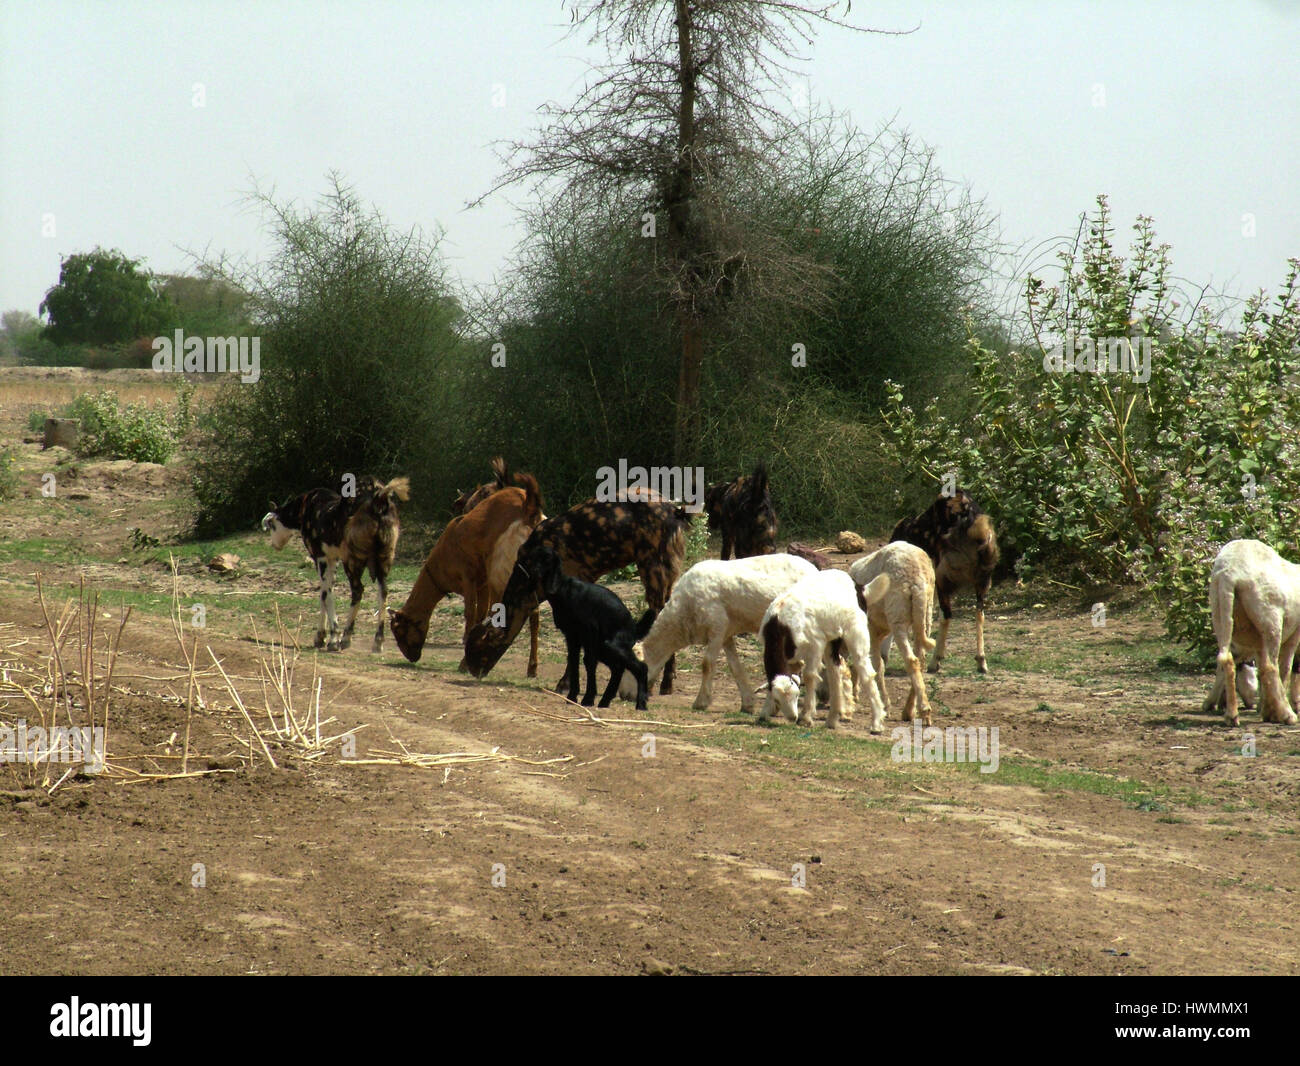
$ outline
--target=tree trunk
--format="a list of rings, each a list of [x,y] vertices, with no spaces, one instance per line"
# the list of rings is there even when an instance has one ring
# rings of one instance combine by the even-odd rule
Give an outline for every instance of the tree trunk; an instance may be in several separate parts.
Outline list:
[[[700,427],[699,397],[704,345],[701,324],[694,316],[683,314],[678,318],[682,342],[682,349],[676,405],[674,444],[674,463],[683,467],[696,465],[699,460],[698,450]]]

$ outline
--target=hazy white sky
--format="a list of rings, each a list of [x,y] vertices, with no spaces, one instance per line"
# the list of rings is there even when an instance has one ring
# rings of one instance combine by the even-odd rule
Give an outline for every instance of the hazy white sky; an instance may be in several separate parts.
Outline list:
[[[587,49],[566,36],[568,14],[557,0],[434,0],[430,2],[29,2],[0,3],[0,309],[35,309],[57,277],[61,256],[99,246],[118,248],[162,273],[190,267],[184,248],[259,258],[267,249],[260,217],[241,202],[255,182],[284,198],[313,201],[335,169],[397,227],[444,228],[452,271],[470,283],[486,282],[503,269],[519,235],[510,198],[500,195],[469,213],[463,205],[486,190],[499,169],[491,142],[528,136],[544,100],[569,101],[581,83]],[[1300,255],[1300,0],[1213,2],[858,2],[851,17],[881,29],[921,28],[908,37],[867,36],[826,29],[817,40],[806,68],[811,94],[870,130],[890,119],[935,148],[945,176],[970,184],[1000,216],[1003,238],[1019,246],[1073,231],[1078,215],[1105,191],[1123,228],[1139,213],[1152,214],[1179,276],[1239,293],[1281,282],[1287,257]],[[205,106],[194,107],[195,83],[201,83]]]

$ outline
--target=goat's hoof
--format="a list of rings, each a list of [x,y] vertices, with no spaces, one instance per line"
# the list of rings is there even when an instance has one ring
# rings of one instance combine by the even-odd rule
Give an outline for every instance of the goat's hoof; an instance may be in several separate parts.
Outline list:
[[[315,636],[314,643],[314,647],[317,649],[321,649],[326,647],[325,631],[318,631]]]
[[[526,677],[531,678],[536,678],[538,673],[536,664],[534,664],[529,666],[526,672]]]
[[[377,638],[372,643],[372,652],[377,654],[382,652],[383,648],[383,641]]]
[[[709,701],[702,701],[698,699],[692,703],[692,710],[697,711],[707,711],[709,707]]]
[[[671,695],[673,690],[671,681],[666,680],[661,682],[660,689],[660,695]]]
[[[338,641],[335,649],[340,651],[345,650],[351,646],[351,636],[345,636]]]
[[[977,659],[977,669],[980,674],[988,675],[988,669],[985,660],[981,659]]]
[[[928,673],[933,674],[938,674],[940,671],[940,662],[935,662],[930,665],[928,669]]]

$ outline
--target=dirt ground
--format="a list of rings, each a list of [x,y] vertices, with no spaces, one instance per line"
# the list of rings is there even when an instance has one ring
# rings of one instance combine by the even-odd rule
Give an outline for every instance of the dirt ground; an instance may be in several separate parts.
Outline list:
[[[26,765],[0,765],[0,905],[7,916],[5,974],[369,973],[1266,974],[1300,973],[1297,829],[1300,824],[1300,729],[1263,724],[1249,711],[1235,731],[1199,709],[1210,680],[1167,661],[1155,616],[1121,598],[1095,628],[1086,603],[1049,598],[1049,587],[996,587],[988,627],[991,675],[974,673],[971,602],[960,600],[945,671],[931,680],[937,726],[999,727],[998,771],[941,763],[898,763],[889,758],[905,680],[890,670],[892,710],[885,737],[869,738],[865,712],[837,731],[754,723],[723,666],[710,712],[693,712],[699,650],[682,653],[677,690],[640,713],[619,701],[594,723],[549,690],[559,675],[562,647],[544,609],[541,677],[525,679],[522,640],[482,683],[457,673],[460,603],[440,605],[422,663],[408,665],[391,646],[371,654],[369,609],[354,647],[338,655],[301,651],[297,699],[306,705],[314,659],[329,734],[359,726],[354,761],[376,752],[491,753],[515,758],[440,766],[348,764],[336,742],[321,756],[275,743],[272,769],[206,654],[210,646],[268,737],[259,663],[274,658],[275,606],[297,640],[309,645],[315,615],[308,572],[292,549],[275,556],[255,533],[217,546],[245,557],[235,576],[215,576],[193,552],[180,561],[180,603],[208,605],[199,640],[204,704],[189,721],[192,778],[147,781],[129,773],[176,772],[184,745],[186,683],[166,604],[173,588],[165,552],[130,546],[132,528],[168,542],[187,483],[184,468],[86,462],[17,442],[20,495],[0,507],[0,660],[41,663],[48,644],[33,575],[56,610],[84,576],[107,631],[132,602],[111,691],[107,774],[41,783]],[[32,399],[0,383],[0,446],[23,438]],[[37,715],[8,689],[0,689],[0,723]],[[41,497],[41,473],[59,469],[59,495]],[[394,605],[409,591],[410,569],[395,582]],[[744,648],[757,678],[756,644]]]

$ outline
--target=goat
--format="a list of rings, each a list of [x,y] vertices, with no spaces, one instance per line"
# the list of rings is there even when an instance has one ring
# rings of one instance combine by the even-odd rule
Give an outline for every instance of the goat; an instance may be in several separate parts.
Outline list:
[[[705,645],[700,689],[692,708],[707,711],[711,701],[715,669],[719,652],[724,649],[740,694],[742,711],[752,712],[754,693],[738,654],[734,637],[746,633],[757,633],[770,601],[804,577],[817,571],[813,564],[790,555],[778,554],[726,561],[704,560],[694,565],[678,581],[667,604],[643,640],[632,650],[644,662],[652,680],[670,656],[690,644]]]
[[[527,614],[537,606],[536,585],[531,573],[543,548],[551,548],[560,557],[565,573],[590,582],[612,570],[635,563],[645,590],[648,607],[657,613],[667,603],[682,566],[685,549],[685,532],[691,525],[691,517],[684,508],[669,502],[604,502],[589,500],[539,524],[521,548],[501,599],[505,612],[504,625],[479,623],[466,637],[466,664],[475,677],[484,677],[497,663],[519,631]],[[660,687],[661,694],[671,694],[675,662],[671,656],[665,665]]]
[[[420,658],[433,609],[448,594],[457,593],[465,600],[465,635],[483,620],[492,606],[499,600],[520,546],[545,518],[540,491],[532,474],[514,475],[522,487],[512,486],[491,494],[467,514],[452,519],[430,552],[403,608],[391,615],[390,624],[397,645],[408,660],[415,663]],[[528,676],[536,676],[538,635],[537,614],[533,611]]]
[[[976,601],[976,665],[980,674],[987,674],[984,640],[984,621],[985,603],[999,555],[996,537],[989,518],[963,489],[958,489],[950,496],[941,495],[922,515],[899,521],[889,541],[906,541],[926,550],[935,568],[936,590],[943,616],[930,672],[936,674],[945,655],[954,592],[970,585],[974,590]]]
[[[768,475],[764,464],[760,463],[751,475],[739,477],[732,481],[709,486],[705,492],[705,509],[709,529],[722,532],[722,560],[730,560],[733,550],[737,559],[774,553],[777,522],[770,495]]]
[[[890,579],[887,574],[878,575],[861,593],[849,575],[837,569],[810,573],[771,602],[760,627],[769,690],[759,718],[767,721],[775,704],[788,719],[810,726],[816,702],[815,691],[824,661],[837,669],[844,652],[851,656],[852,690],[865,695],[872,710],[871,733],[877,734],[883,731],[884,711],[871,660],[870,634],[861,601],[871,606],[888,592]],[[845,685],[837,675],[830,683],[827,728],[836,728],[843,710]],[[802,687],[802,711],[796,709]]]
[[[316,570],[319,582],[320,612],[314,646],[337,652],[349,647],[363,593],[362,574],[368,569],[379,590],[379,624],[373,642],[373,652],[382,651],[387,598],[387,577],[393,564],[400,526],[395,500],[409,500],[409,479],[403,476],[384,483],[365,475],[356,482],[356,496],[345,497],[326,488],[312,489],[267,512],[260,527],[271,534],[271,545],[278,551],[288,543],[294,531],[299,531]],[[340,637],[333,596],[336,566],[341,561],[350,584],[351,602],[346,625]]]
[[[578,687],[578,658],[581,650],[587,677],[582,706],[591,706],[595,698],[597,662],[605,664],[611,671],[610,681],[599,703],[599,707],[609,707],[626,670],[636,681],[636,709],[647,710],[648,676],[646,664],[633,655],[633,646],[650,628],[655,616],[653,611],[647,611],[639,624],[634,624],[631,613],[615,593],[599,585],[564,575],[560,558],[552,548],[543,547],[533,555],[529,572],[536,598],[550,602],[556,627],[565,635],[567,655],[568,700],[576,702]]]
[[[903,655],[905,670],[910,680],[910,689],[902,715],[902,721],[913,721],[915,708],[920,710],[923,726],[931,726],[931,715],[920,658],[935,647],[930,631],[935,595],[935,571],[929,556],[923,549],[906,542],[893,542],[851,565],[849,574],[860,590],[880,574],[889,575],[888,592],[878,603],[861,605],[867,616],[876,680],[886,715],[890,705],[885,683],[885,663],[891,638],[897,643]]]
[[[1213,627],[1218,648],[1215,684],[1202,709],[1208,714],[1216,708],[1221,697],[1225,699],[1225,721],[1232,726],[1238,726],[1238,693],[1234,651],[1241,659],[1256,658],[1261,716],[1264,721],[1295,725],[1298,718],[1293,708],[1300,693],[1300,673],[1293,665],[1300,642],[1300,567],[1282,558],[1274,549],[1256,540],[1234,540],[1223,547],[1214,560],[1210,573],[1209,596]]]

